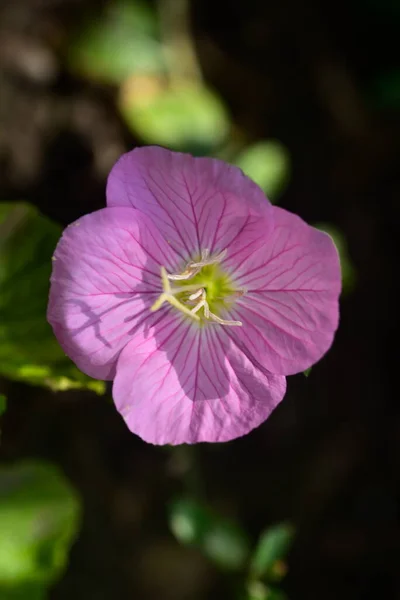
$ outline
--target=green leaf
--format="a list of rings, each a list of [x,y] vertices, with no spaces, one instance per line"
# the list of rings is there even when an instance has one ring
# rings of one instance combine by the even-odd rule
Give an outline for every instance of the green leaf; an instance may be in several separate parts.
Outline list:
[[[5,396],[1,394],[0,395],[0,416],[6,411],[7,405],[7,401]]]
[[[171,530],[181,544],[192,545],[198,548],[211,560],[222,568],[233,570],[242,568],[247,558],[249,550],[248,538],[239,525],[218,515],[203,505],[193,500],[187,499],[182,499],[173,504],[170,511],[169,522]]]
[[[373,83],[371,93],[374,104],[380,109],[388,109],[397,110],[400,106],[400,69],[385,72],[379,75]]]
[[[356,272],[348,252],[347,242],[342,232],[330,224],[323,223],[315,225],[316,228],[330,235],[339,253],[342,276],[342,293],[345,294],[350,293],[353,289],[356,282]]]
[[[246,600],[287,600],[287,596],[280,590],[267,586],[259,581],[250,581],[247,586]]]
[[[48,593],[46,589],[43,585],[37,584],[18,584],[12,587],[2,587],[0,583],[1,600],[46,600],[48,597]]]
[[[262,533],[252,556],[250,564],[250,572],[252,577],[256,579],[263,577],[268,577],[275,580],[280,579],[284,576],[286,569],[283,560],[289,550],[293,540],[294,534],[294,529],[290,524],[282,523],[267,529]]]
[[[80,502],[75,492],[65,478],[54,465],[40,462],[28,461],[0,468],[0,598],[41,598],[40,590],[54,582],[62,573],[67,563],[69,549],[77,533],[80,517]],[[22,594],[24,589],[32,591],[30,596]]]
[[[188,151],[194,154],[207,154],[227,137],[229,127],[229,118],[225,107],[219,96],[210,89],[204,86],[189,84],[182,84],[172,87],[165,88],[159,81],[146,78],[133,78],[122,90],[120,101],[120,110],[127,124],[135,134],[141,137],[144,142],[167,146],[175,150]]]
[[[145,73],[162,71],[164,67],[164,56],[162,47],[160,42],[156,18],[153,10],[146,4],[133,0],[119,0],[108,4],[106,8],[102,14],[95,14],[70,43],[68,56],[70,67],[75,71],[90,78],[106,83],[119,84],[134,73],[141,72]]]
[[[54,336],[46,319],[46,315],[52,254],[61,235],[61,227],[40,214],[35,207],[24,203],[0,203],[0,374],[6,377],[38,385],[45,385],[55,390],[63,390],[71,388],[88,388],[100,393],[104,392],[105,384],[91,379],[79,371],[65,355]]]
[[[303,373],[305,377],[308,377],[310,374],[312,370],[312,367],[308,367],[310,368],[306,369]]]
[[[242,169],[245,174],[252,179],[263,189],[270,200],[277,200],[288,183],[290,176],[290,156],[286,147],[281,143],[275,140],[265,140],[256,143],[245,148],[236,158],[235,164]]]
[[[267,596],[266,600],[288,600],[286,594],[284,594],[281,590],[275,589],[270,589]]]

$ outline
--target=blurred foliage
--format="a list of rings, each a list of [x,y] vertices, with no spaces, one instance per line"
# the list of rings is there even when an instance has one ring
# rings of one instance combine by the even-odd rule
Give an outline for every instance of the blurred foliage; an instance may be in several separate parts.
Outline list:
[[[181,83],[171,86],[167,85],[155,77],[133,77],[121,88],[120,103],[120,109],[129,127],[147,143],[153,143],[169,147],[175,150],[189,151],[195,154],[206,154],[223,142],[229,131],[229,120],[226,109],[222,101],[212,90],[201,84]]]
[[[9,378],[47,386],[54,390],[64,390],[72,388],[87,388],[101,394],[104,390],[106,384],[91,379],[80,372],[65,355],[56,340],[46,319],[46,315],[52,254],[61,235],[61,227],[39,214],[36,208],[24,203],[1,203],[0,209],[0,374]]]
[[[21,583],[13,587],[6,587],[2,588],[0,585],[1,600],[44,600],[48,597],[48,593],[45,587],[44,587],[39,584],[32,583],[28,584]]]
[[[280,523],[265,530],[261,535],[257,545],[252,555],[250,563],[250,573],[252,577],[256,579],[265,578],[276,581],[282,579],[286,573],[286,567],[284,561],[293,541],[294,534],[294,530],[293,526],[287,523]]]
[[[247,147],[236,157],[235,164],[242,169],[244,173],[252,179],[261,187],[272,202],[277,200],[284,190],[290,178],[290,156],[286,147],[278,141],[274,140],[261,140]]]
[[[236,570],[243,568],[249,553],[249,542],[246,534],[238,524],[217,514],[204,505],[192,499],[180,499],[172,504],[169,515],[170,528],[175,536],[182,544],[195,546],[214,563],[223,569]]]
[[[353,289],[356,282],[356,272],[348,252],[347,242],[343,234],[334,226],[326,223],[321,223],[314,226],[318,229],[325,232],[330,235],[334,242],[339,254],[341,267],[342,279],[342,294],[349,294]]]
[[[119,0],[108,4],[102,13],[94,15],[70,42],[68,59],[71,69],[89,78],[110,84],[120,84],[134,73],[142,72],[147,73],[164,71],[164,57],[163,50],[159,37],[156,15],[149,5],[133,0]]]
[[[287,596],[280,590],[275,588],[272,588],[258,581],[250,581],[247,586],[247,588],[245,596],[245,600],[287,600]]]
[[[62,474],[53,465],[31,461],[0,467],[0,598],[4,600],[38,600],[46,597],[45,589],[61,575],[67,563],[68,553],[78,528],[80,519],[80,504],[76,494]]]
[[[164,59],[168,54],[167,42],[161,40],[157,14],[150,6],[134,0],[118,0],[108,5],[101,15],[94,15],[71,42],[69,49],[69,64],[72,69],[91,79],[120,86],[119,109],[129,128],[146,143],[153,143],[166,146],[176,150],[188,151],[198,154],[210,152],[226,138],[229,128],[229,118],[224,104],[218,95],[198,80],[194,81],[171,72],[171,65]]]
[[[1,394],[0,395],[0,417],[6,411],[7,405],[7,401],[5,396]]]
[[[397,110],[400,106],[400,69],[393,70],[383,73],[378,76],[373,83],[372,88],[372,98],[375,105],[381,109],[390,109]]]
[[[234,571],[248,571],[248,578],[238,590],[238,599],[243,600],[287,600],[285,595],[281,590],[269,584],[279,583],[285,576],[287,569],[284,561],[292,543],[295,529],[288,523],[281,523],[265,530],[262,534],[251,555],[249,541],[246,533],[237,522],[229,520],[213,511],[205,505],[193,499],[181,498],[173,503],[169,512],[169,522],[171,531],[182,544],[196,547],[215,564],[221,568]]]

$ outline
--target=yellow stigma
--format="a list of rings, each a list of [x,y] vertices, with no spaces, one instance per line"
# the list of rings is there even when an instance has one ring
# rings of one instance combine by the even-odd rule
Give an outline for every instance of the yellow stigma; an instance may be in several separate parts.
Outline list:
[[[195,321],[203,323],[207,321],[230,326],[241,326],[242,322],[223,319],[216,314],[221,309],[225,308],[239,295],[243,294],[244,290],[235,290],[232,286],[229,278],[221,269],[219,264],[226,255],[225,251],[211,258],[208,250],[203,250],[200,260],[189,262],[181,273],[173,274],[168,274],[165,268],[161,266],[161,276],[163,291],[151,307],[151,311],[156,311],[166,302],[173,306]],[[178,286],[173,282],[179,282]]]
[[[169,282],[167,273],[165,268],[161,266],[161,276],[163,287],[163,292],[152,306],[150,310],[154,312],[160,308],[164,302],[169,302],[173,306],[174,306],[184,313],[196,320],[200,320],[199,316],[194,313],[177,299],[175,295],[177,290],[172,290]]]

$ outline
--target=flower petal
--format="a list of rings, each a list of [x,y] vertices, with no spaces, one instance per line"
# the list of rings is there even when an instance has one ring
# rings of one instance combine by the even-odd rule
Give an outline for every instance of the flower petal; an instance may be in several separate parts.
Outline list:
[[[218,326],[208,325],[201,327],[191,323],[183,316],[166,309],[149,336],[145,331],[138,331],[135,337],[120,354],[113,390],[114,401],[130,429],[146,441],[155,444],[172,444],[227,441],[246,434],[265,420],[283,397],[286,389],[285,377],[271,375],[257,363],[251,362]]]
[[[151,218],[164,237],[181,256],[183,263],[201,254],[201,250],[207,249],[212,253],[221,251],[234,239],[247,224],[249,219],[263,217],[265,221],[266,235],[272,228],[272,206],[266,198],[262,190],[236,167],[227,164],[220,160],[208,158],[195,158],[188,154],[175,153],[157,146],[136,149],[122,156],[111,171],[107,186],[107,206],[129,206],[141,210]]]
[[[161,291],[160,266],[164,265],[174,270],[178,258],[160,236],[154,226],[146,216],[131,208],[107,208],[85,216],[66,229],[55,251],[48,311],[48,319],[61,346],[82,371],[95,378],[113,379],[118,354],[130,340],[139,324],[148,319],[153,314],[148,310]]]
[[[231,266],[229,260],[236,261],[236,284],[246,290],[245,294],[237,300],[228,317],[242,321],[243,327],[230,330],[232,337],[246,346],[250,354],[258,358],[265,368],[274,373],[285,375],[293,374],[304,370],[320,359],[330,347],[338,325],[339,313],[338,299],[341,287],[340,265],[337,251],[331,238],[326,234],[308,225],[298,217],[280,208],[274,207],[274,232],[258,250],[254,251],[239,239],[229,250],[226,264]]]

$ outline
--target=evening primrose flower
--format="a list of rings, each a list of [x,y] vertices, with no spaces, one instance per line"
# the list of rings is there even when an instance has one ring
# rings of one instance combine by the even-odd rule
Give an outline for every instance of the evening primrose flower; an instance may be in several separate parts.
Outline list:
[[[244,435],[262,423],[282,399],[286,390],[286,376],[303,371],[320,359],[331,346],[338,323],[338,301],[341,277],[337,252],[330,236],[308,225],[297,216],[270,204],[259,187],[236,168],[216,159],[198,158],[157,147],[145,147],[123,155],[112,170],[108,180],[106,208],[83,217],[66,229],[54,254],[48,319],[64,351],[83,372],[95,378],[113,381],[113,400],[130,430],[152,444],[171,444],[226,441]]]

